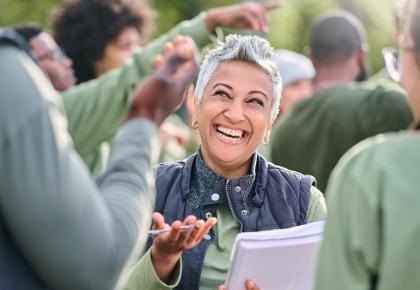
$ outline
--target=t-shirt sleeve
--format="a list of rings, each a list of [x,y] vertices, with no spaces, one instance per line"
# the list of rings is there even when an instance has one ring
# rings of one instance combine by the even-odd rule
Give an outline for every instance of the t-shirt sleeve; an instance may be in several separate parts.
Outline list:
[[[327,212],[326,202],[323,194],[320,190],[313,186],[312,185],[311,189],[306,219],[307,223],[311,223],[313,222],[326,220]]]

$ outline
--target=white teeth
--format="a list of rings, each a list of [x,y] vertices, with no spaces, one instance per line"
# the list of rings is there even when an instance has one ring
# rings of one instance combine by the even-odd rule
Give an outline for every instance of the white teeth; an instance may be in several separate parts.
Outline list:
[[[244,132],[241,130],[234,130],[219,126],[216,129],[219,136],[223,137],[223,138],[233,142],[240,142],[243,138]]]
[[[236,137],[242,138],[243,134],[243,131],[241,130],[235,130],[229,129],[218,125],[217,130],[223,133],[231,136]]]
[[[243,139],[240,137],[230,137],[220,132],[217,132],[218,135],[227,140],[234,142],[239,142]]]

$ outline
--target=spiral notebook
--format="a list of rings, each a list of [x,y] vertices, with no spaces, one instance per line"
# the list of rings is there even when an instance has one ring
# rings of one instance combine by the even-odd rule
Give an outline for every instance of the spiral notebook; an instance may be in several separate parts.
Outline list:
[[[269,290],[312,290],[314,285],[314,277],[318,254],[319,246],[322,239],[324,228],[324,222],[317,222],[285,229],[256,232],[241,233],[237,236],[232,253],[230,267],[226,284],[228,290],[245,290],[244,284],[247,279],[251,279],[258,285],[260,289]]]

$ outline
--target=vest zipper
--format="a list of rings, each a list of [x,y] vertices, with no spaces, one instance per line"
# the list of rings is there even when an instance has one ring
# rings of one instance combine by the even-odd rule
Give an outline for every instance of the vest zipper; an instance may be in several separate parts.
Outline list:
[[[235,220],[239,223],[240,227],[240,232],[243,232],[243,224],[237,217],[233,209],[229,193],[228,192],[228,184],[230,180],[227,180],[225,184],[225,191],[228,202],[229,208]]]

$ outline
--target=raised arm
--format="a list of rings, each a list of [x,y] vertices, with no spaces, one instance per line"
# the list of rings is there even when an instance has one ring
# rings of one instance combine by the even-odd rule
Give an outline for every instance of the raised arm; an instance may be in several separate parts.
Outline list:
[[[152,165],[156,159],[158,146],[155,141],[156,126],[182,102],[182,93],[195,74],[197,66],[189,43],[169,56],[162,67],[139,87],[136,91],[127,121],[117,135],[113,153],[110,158],[109,165],[97,188],[72,146],[71,140],[66,131],[66,121],[59,111],[59,99],[35,65],[25,55],[11,47],[0,48],[0,63],[2,70],[0,77],[0,85],[4,90],[0,99],[0,207],[2,219],[17,248],[30,266],[49,287],[56,289],[114,289],[121,273],[133,251],[142,247],[150,224],[154,198]],[[144,113],[138,108],[148,108],[148,114]]]
[[[165,43],[172,40],[176,35],[185,35],[191,37],[199,49],[208,44],[212,41],[212,33],[216,27],[221,26],[237,29],[249,28],[250,29],[263,30],[267,29],[267,12],[282,6],[280,1],[260,4],[252,2],[209,9],[191,20],[182,22],[165,34],[150,43],[140,52],[135,54],[133,58],[122,67],[111,72],[95,80],[81,84],[67,91],[62,93],[64,106],[68,120],[68,130],[73,139],[75,149],[83,156],[97,149],[100,144],[111,139],[120,125],[127,111],[130,101],[130,96],[136,85],[153,71],[153,60],[156,55],[160,54]]]

